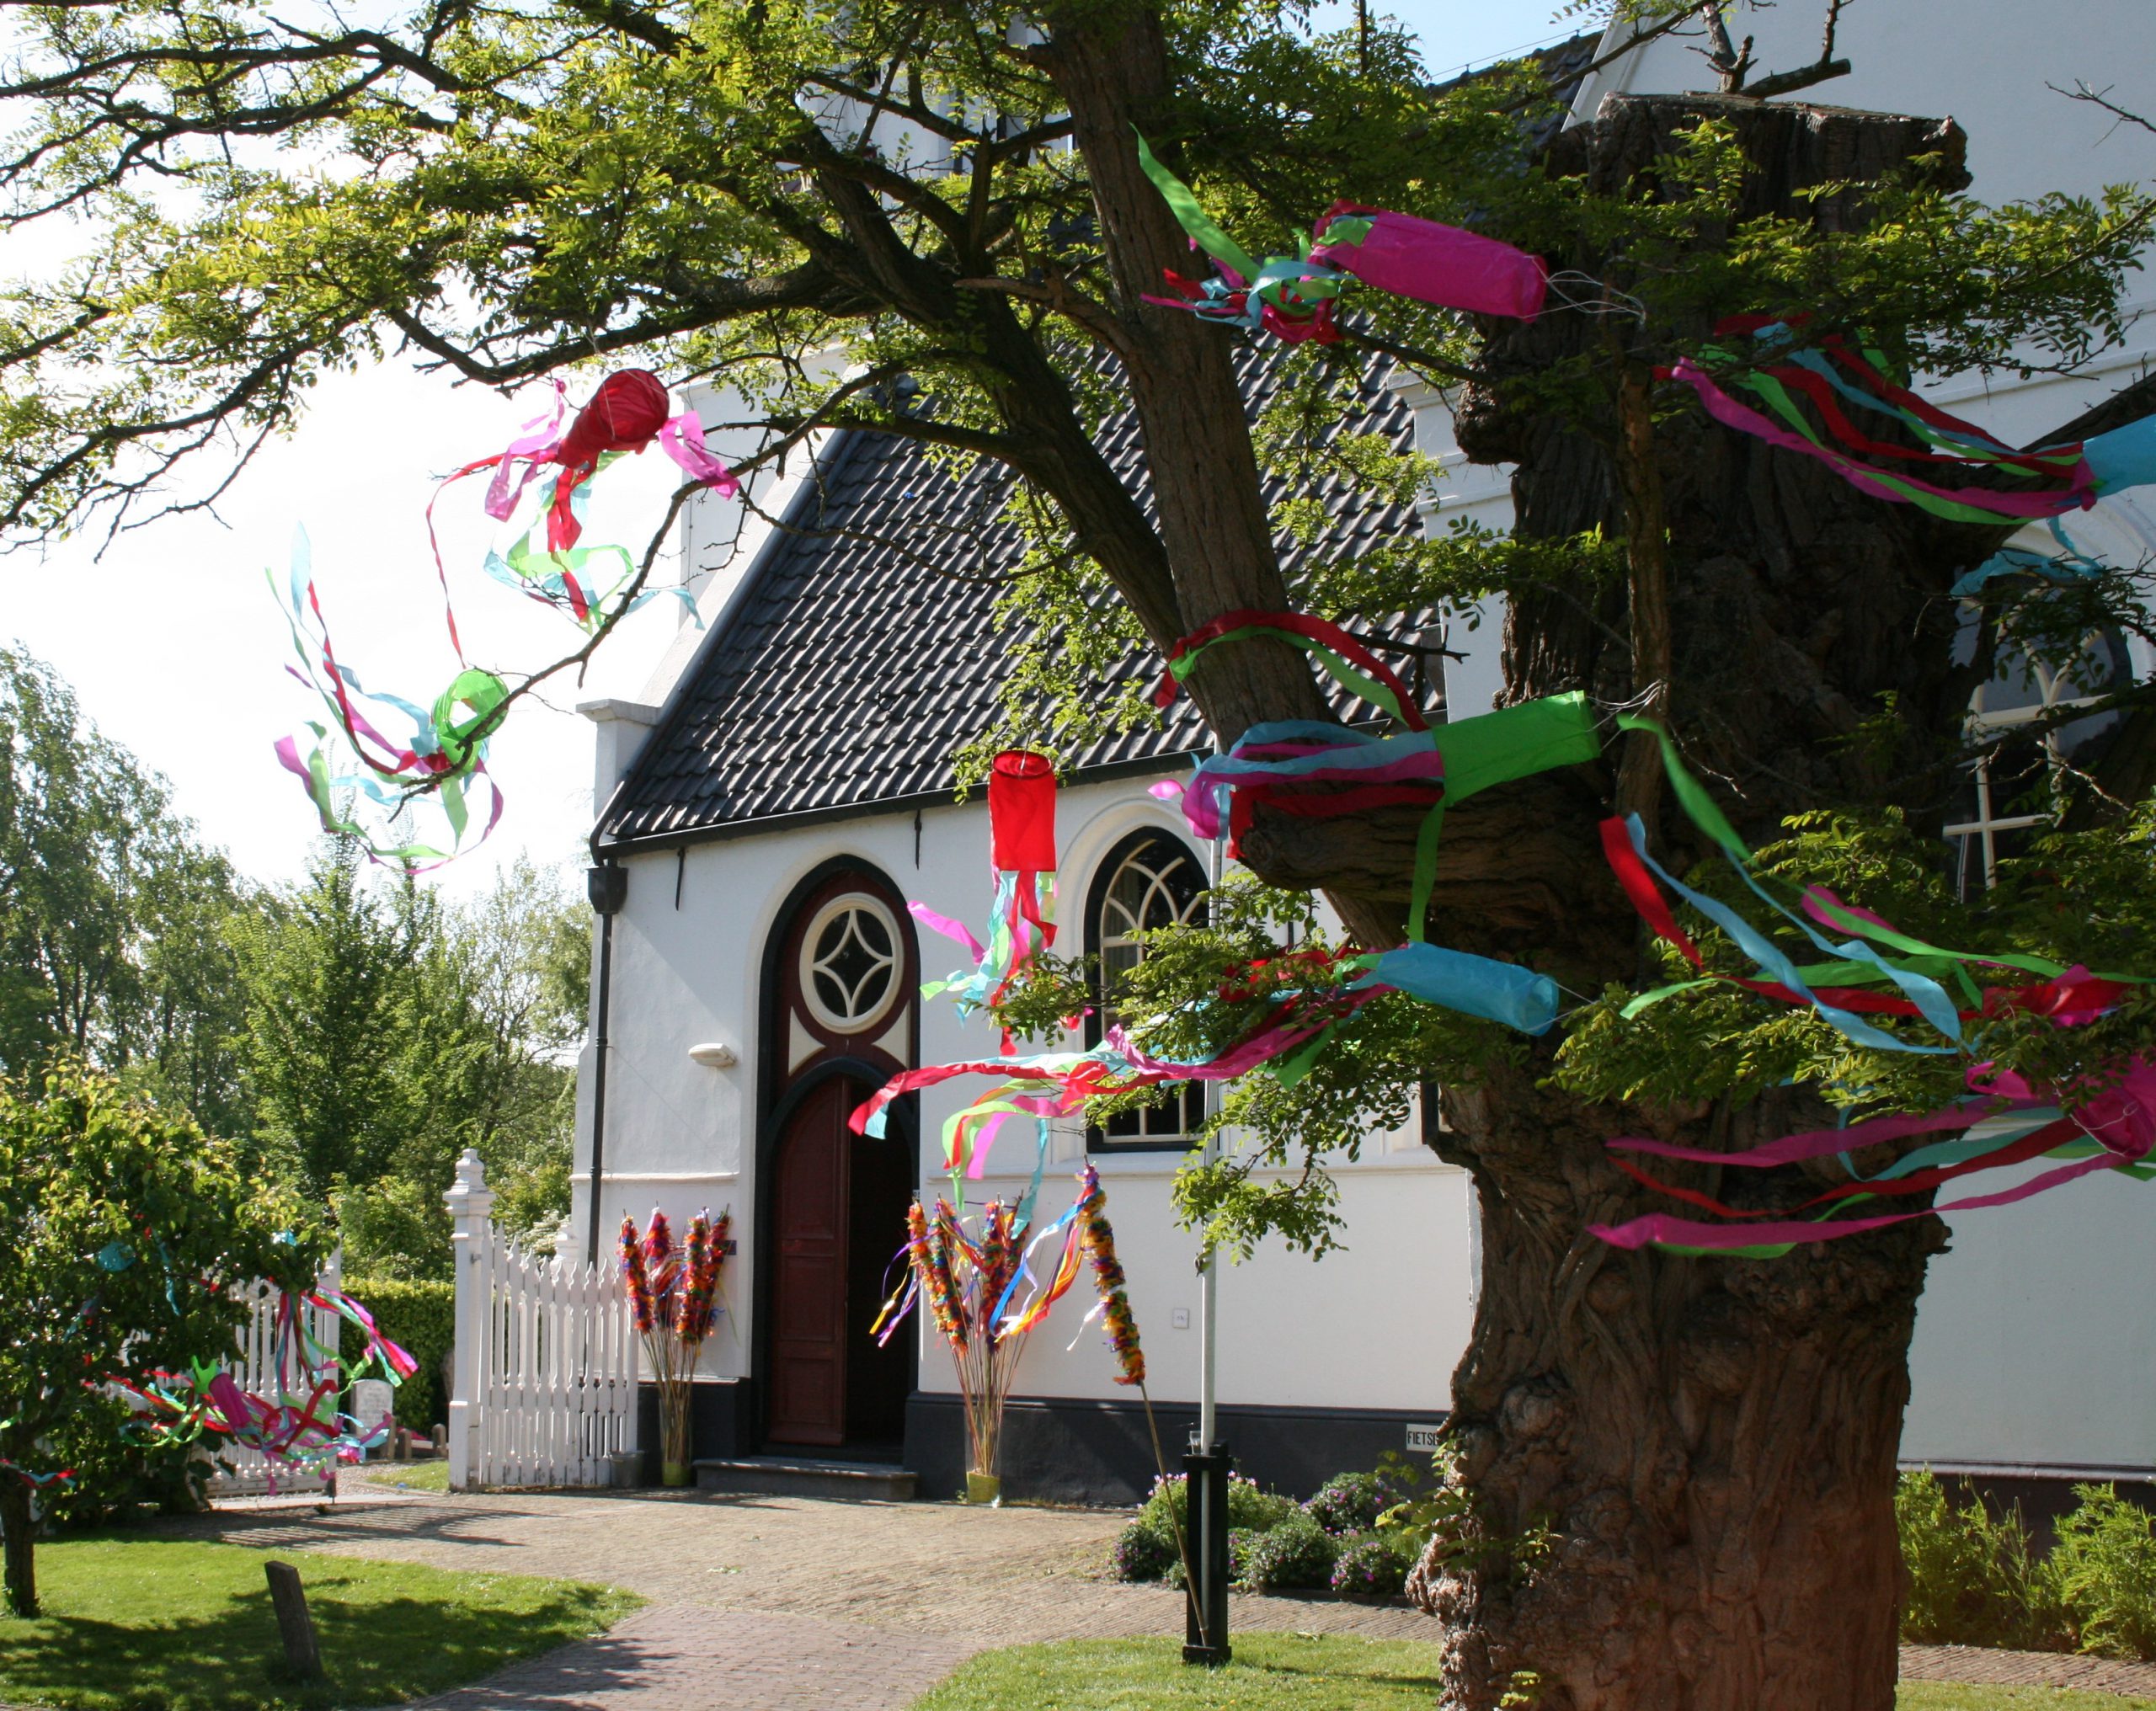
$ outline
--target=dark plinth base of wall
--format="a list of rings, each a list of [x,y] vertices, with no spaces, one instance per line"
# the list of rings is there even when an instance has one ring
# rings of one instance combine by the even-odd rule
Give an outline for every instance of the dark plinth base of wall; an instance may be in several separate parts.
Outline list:
[[[1956,1504],[1980,1498],[1995,1516],[2016,1508],[2039,1548],[2047,1550],[2057,1541],[2056,1523],[2079,1505],[2073,1488],[2079,1484],[2111,1484],[2122,1500],[2146,1511],[2156,1514],[2156,1476],[2131,1470],[2091,1469],[2081,1474],[2070,1468],[2020,1471],[2004,1468],[1978,1472],[1937,1470],[1940,1481]]]
[[[1155,1454],[1144,1409],[1134,1397],[1126,1401],[1012,1398],[1006,1405],[1000,1460],[1004,1493],[1011,1499],[1121,1506],[1141,1501],[1156,1476]],[[1335,1473],[1374,1468],[1385,1450],[1406,1452],[1407,1426],[1442,1424],[1444,1410],[1368,1410],[1223,1405],[1218,1411],[1219,1431],[1233,1454],[1236,1471],[1265,1486],[1304,1499]],[[963,1488],[967,1448],[963,1416],[956,1396],[916,1391],[908,1402],[905,1465],[920,1476],[921,1495],[932,1500],[948,1500]],[[1155,1404],[1162,1452],[1171,1471],[1177,1469],[1198,1415],[1194,1405]]]

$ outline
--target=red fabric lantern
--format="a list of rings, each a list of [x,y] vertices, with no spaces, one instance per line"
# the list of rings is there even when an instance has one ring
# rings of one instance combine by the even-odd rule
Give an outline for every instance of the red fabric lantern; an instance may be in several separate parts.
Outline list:
[[[625,369],[608,375],[576,415],[552,459],[562,466],[547,520],[548,547],[556,552],[574,546],[581,535],[581,524],[570,507],[574,490],[591,477],[600,457],[610,452],[639,452],[655,438],[667,421],[669,398],[665,386],[654,374],[640,369]]]
[[[1057,865],[1055,831],[1055,778],[1052,762],[1041,754],[1009,749],[995,756],[989,781],[988,796],[991,825],[992,866],[996,871],[1037,873],[1054,871]]]
[[[555,455],[556,461],[571,467],[588,466],[608,451],[639,451],[656,436],[668,418],[669,397],[666,388],[654,374],[640,369],[625,369],[606,376],[585,405],[577,413]]]

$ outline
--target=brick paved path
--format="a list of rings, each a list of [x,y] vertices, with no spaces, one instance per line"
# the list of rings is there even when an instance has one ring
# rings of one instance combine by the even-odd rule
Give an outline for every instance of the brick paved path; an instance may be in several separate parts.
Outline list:
[[[306,1501],[260,1502],[164,1524],[170,1531],[249,1545],[413,1561],[454,1570],[514,1572],[611,1582],[643,1595],[650,1605],[600,1639],[564,1648],[428,1704],[451,1711],[698,1711],[720,1704],[753,1711],[898,1711],[976,1650],[1053,1639],[1181,1632],[1182,1595],[1163,1587],[1126,1586],[1105,1578],[1107,1549],[1126,1516],[1111,1511],[851,1502],[668,1492],[384,1496],[363,1488],[324,1516]],[[1235,1596],[1231,1601],[1232,1627],[1428,1638],[1428,1619],[1409,1609],[1334,1600]]]
[[[888,1504],[662,1492],[398,1496],[364,1489],[324,1516],[303,1502],[263,1503],[166,1524],[173,1531],[250,1545],[412,1561],[455,1570],[514,1572],[611,1582],[643,1594],[650,1604],[606,1635],[517,1665],[479,1684],[426,1703],[443,1711],[898,1711],[976,1650],[1048,1640],[1180,1632],[1182,1596],[1164,1587],[1123,1586],[1104,1577],[1107,1546],[1125,1517],[1118,1512],[1020,1508],[987,1511],[946,1504]],[[2156,1698],[2156,1666],[1956,1647],[1903,1647],[1904,1678],[2076,1687]],[[1232,1628],[1429,1638],[1428,1619],[1406,1608],[1309,1598],[1234,1596]]]
[[[879,1711],[905,1705],[949,1672],[974,1649],[950,1638],[910,1636],[820,1618],[685,1605],[652,1607],[629,1618],[601,1638],[563,1648],[502,1671],[483,1683],[424,1702],[428,1711]]]
[[[2156,1699],[2156,1665],[2054,1654],[2008,1651],[1965,1646],[1904,1646],[1900,1653],[1903,1679],[2050,1687],[2064,1687]]]

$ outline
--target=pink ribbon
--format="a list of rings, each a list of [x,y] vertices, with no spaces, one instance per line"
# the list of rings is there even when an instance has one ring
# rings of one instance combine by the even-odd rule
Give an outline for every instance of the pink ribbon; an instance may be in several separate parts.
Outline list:
[[[921,903],[913,902],[909,904],[909,913],[932,930],[962,945],[977,963],[985,954],[985,949],[968,926],[958,919],[937,913]]]
[[[2014,1203],[2100,1169],[2112,1169],[2117,1161],[2107,1154],[2102,1154],[2062,1165],[2009,1189],[1944,1203],[1930,1209],[1827,1222],[1798,1221],[1748,1223],[1740,1227],[1688,1219],[1665,1213],[1649,1214],[1618,1226],[1590,1225],[1588,1233],[1614,1246],[1632,1250],[1652,1244],[1713,1249],[1813,1244],[1884,1228],[1937,1213],[1980,1209]]]
[[[739,483],[725,464],[707,450],[701,421],[692,410],[670,418],[660,428],[658,437],[662,449],[690,477],[718,492],[723,498],[732,498],[739,493]]]
[[[558,377],[550,380],[556,393],[552,416],[536,416],[524,424],[523,434],[507,446],[495,468],[485,495],[484,510],[497,521],[506,521],[540,467],[550,461],[563,436],[567,392],[566,384]],[[520,460],[526,465],[522,477],[511,489],[512,466]]]
[[[1897,475],[1894,486],[1886,483],[1863,463],[1811,441],[1738,402],[1724,391],[1692,360],[1685,356],[1674,365],[1672,376],[1692,386],[1709,414],[1725,426],[1827,464],[1861,490],[1880,498],[1906,504],[1908,497],[1899,488],[1913,488],[1940,498],[2006,516],[2049,518],[2076,506],[2087,507],[2095,498],[2084,461],[2070,493],[2017,493],[1977,488],[1945,488],[1904,475]]]
[[[2140,1160],[2156,1147],[2156,1061],[2137,1058],[2126,1065],[2116,1080],[2053,1124],[2062,1144],[2077,1130],[2104,1149],[2089,1158],[2064,1164],[2010,1188],[1939,1204],[1934,1208],[1830,1221],[1798,1220],[1733,1224],[1700,1221],[1665,1213],[1648,1214],[1617,1226],[1590,1225],[1588,1233],[1615,1246],[1631,1250],[1652,1244],[1721,1250],[1788,1244],[1813,1244],[1887,1227],[1933,1213],[1972,1210],[2011,1204],[2099,1170]],[[2056,1094],[2035,1086],[2019,1073],[1977,1063],[1967,1073],[1970,1087],[1989,1101],[1984,1108],[1961,1105],[1925,1114],[1885,1116],[1839,1129],[1804,1132],[1733,1154],[1641,1138],[1611,1140],[1610,1148],[1705,1164],[1761,1168],[1796,1162],[1919,1133],[1967,1127],[1992,1116],[2056,1105]]]

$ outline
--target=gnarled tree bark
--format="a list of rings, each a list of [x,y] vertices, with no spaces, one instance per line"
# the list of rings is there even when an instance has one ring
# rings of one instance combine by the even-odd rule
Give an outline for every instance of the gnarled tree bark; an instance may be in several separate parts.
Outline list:
[[[1444,1625],[1447,1705],[1494,1711],[1509,1690],[1547,1711],[1891,1711],[1901,1570],[1891,1502],[1916,1302],[1944,1228],[1931,1219],[1762,1262],[1613,1251],[1587,1229],[1669,1204],[1612,1166],[1604,1142],[1629,1132],[1734,1149],[1816,1116],[1788,1096],[1731,1112],[1595,1108],[1539,1084],[1541,1058],[1446,1095],[1442,1154],[1474,1172],[1483,1223],[1481,1298],[1471,1347],[1454,1378],[1454,1436],[1476,1519],[1428,1553],[1411,1589]],[[1972,684],[1952,658],[1951,578],[1998,537],[1866,497],[1816,466],[1684,415],[1660,424],[1653,450],[1666,526],[1671,714],[1743,830],[1769,833],[1785,813],[1825,803],[1894,802],[1935,827],[1949,793],[1952,745]],[[1555,144],[1550,170],[1583,173],[1596,188],[1649,187],[1677,131],[1707,113],[1734,124],[1753,165],[1753,212],[1799,211],[1794,192],[1828,179],[1865,179],[1924,153],[1956,181],[1961,138],[1942,122],[1691,99],[1620,100]],[[1478,947],[1525,957],[1588,991],[1637,973],[1638,931],[1583,829],[1612,798],[1612,781],[1584,770],[1492,805],[1534,844],[1561,914],[1491,924]],[[1486,397],[1462,413],[1462,443],[1478,460],[1515,461],[1518,531],[1555,537],[1639,518],[1639,472],[1621,467],[1624,421],[1593,437],[1507,415]],[[1513,601],[1504,643],[1509,699],[1583,687],[1605,704],[1638,696],[1636,628],[1619,586],[1591,610],[1556,594]],[[1556,315],[1492,341],[1495,365],[1546,364],[1599,333]],[[1697,1181],[1747,1205],[1785,1206],[1820,1186],[1796,1171],[1716,1182]],[[1701,852],[1682,819],[1664,812],[1652,833],[1678,861]],[[1812,205],[1823,227],[1862,221],[1862,205],[1844,195]],[[1851,740],[1891,706],[1900,716],[1886,739]],[[1606,275],[1622,260],[1585,255],[1568,261]],[[1472,838],[1449,857],[1486,866]]]

